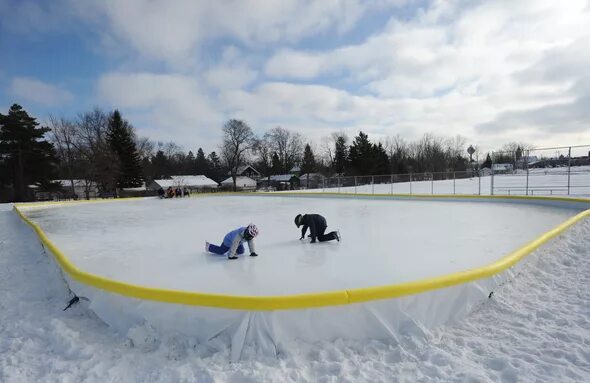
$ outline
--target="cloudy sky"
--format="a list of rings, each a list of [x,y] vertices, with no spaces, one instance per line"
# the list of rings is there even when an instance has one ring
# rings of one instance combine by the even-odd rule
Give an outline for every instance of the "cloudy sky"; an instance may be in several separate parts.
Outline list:
[[[161,141],[175,141],[187,150],[202,147],[207,151],[215,150],[220,140],[220,126],[229,118],[245,119],[258,134],[278,125],[303,134],[314,143],[334,131],[343,131],[354,137],[360,129],[379,140],[398,134],[411,141],[427,132],[443,136],[461,135],[484,150],[494,149],[507,141],[524,141],[539,146],[590,144],[590,3],[585,0],[423,1],[401,0],[348,1],[328,0],[261,0],[239,1],[108,0],[94,1],[58,0],[48,1],[0,0],[0,110],[5,114],[12,103],[20,103],[33,115],[45,120],[49,113],[71,117],[96,105],[105,109],[118,108],[142,135]]]

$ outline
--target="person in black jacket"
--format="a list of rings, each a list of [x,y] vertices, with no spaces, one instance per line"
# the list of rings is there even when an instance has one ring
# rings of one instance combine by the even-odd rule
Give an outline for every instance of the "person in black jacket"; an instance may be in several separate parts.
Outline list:
[[[334,240],[340,241],[340,236],[337,231],[333,231],[327,234],[324,234],[327,228],[327,224],[326,219],[322,216],[318,214],[307,214],[303,215],[299,214],[295,217],[295,223],[297,227],[303,226],[300,240],[304,239],[308,228],[310,229],[311,243],[315,243],[316,239],[322,242]]]

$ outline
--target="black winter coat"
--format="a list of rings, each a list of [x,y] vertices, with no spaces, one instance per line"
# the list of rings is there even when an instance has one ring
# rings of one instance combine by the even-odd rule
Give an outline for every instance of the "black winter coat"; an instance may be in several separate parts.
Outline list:
[[[302,222],[303,226],[302,230],[301,237],[304,238],[309,226],[311,237],[312,242],[316,241],[318,235],[323,234],[323,233],[327,227],[326,219],[322,216],[318,214],[307,214],[302,216]]]

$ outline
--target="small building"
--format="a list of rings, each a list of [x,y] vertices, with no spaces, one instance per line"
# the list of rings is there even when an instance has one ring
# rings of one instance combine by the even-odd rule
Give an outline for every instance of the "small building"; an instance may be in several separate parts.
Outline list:
[[[312,189],[321,188],[323,185],[324,181],[326,177],[320,173],[306,173],[308,174],[304,174],[299,177],[300,181],[300,186],[307,189]]]
[[[300,178],[292,174],[284,174],[282,175],[275,175],[259,180],[258,183],[259,188],[269,189],[274,190],[294,190],[299,188],[300,184]]]
[[[64,198],[84,199],[97,198],[99,195],[99,188],[97,183],[90,180],[78,179],[71,180],[54,180],[53,182],[59,183],[64,193]],[[73,182],[74,189],[72,194],[72,180]]]
[[[257,187],[257,181],[249,177],[243,176],[237,176],[236,179],[236,189],[242,191],[255,191]],[[233,189],[233,181],[232,177],[230,177],[221,182],[221,187],[224,189],[229,190]]]
[[[246,166],[239,167],[236,174],[238,176],[242,176],[250,178],[254,180],[258,180],[262,177],[261,173],[256,170],[255,168],[250,165],[246,165]],[[227,175],[231,175],[230,171]]]
[[[295,165],[294,168],[293,166],[289,172],[289,174],[290,174],[294,175],[299,176],[301,172],[301,168],[299,166]]]
[[[156,191],[160,188],[166,190],[170,187],[174,189],[179,188],[183,190],[186,188],[191,192],[197,192],[212,191],[218,189],[218,183],[211,179],[203,175],[176,175],[178,176],[173,176],[169,179],[160,179],[151,181],[147,186],[147,189]]]
[[[513,170],[513,165],[509,163],[499,163],[497,164],[493,164],[493,170],[494,174],[507,173],[512,172]]]

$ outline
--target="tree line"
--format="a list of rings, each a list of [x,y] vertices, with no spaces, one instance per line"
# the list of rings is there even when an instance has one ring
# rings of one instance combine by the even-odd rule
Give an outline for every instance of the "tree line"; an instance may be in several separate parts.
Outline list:
[[[459,136],[448,138],[427,134],[410,143],[398,135],[379,141],[373,141],[362,131],[351,139],[343,132],[335,132],[318,142],[307,141],[300,133],[278,126],[258,136],[244,120],[230,119],[221,126],[222,140],[217,150],[206,154],[202,148],[186,151],[174,142],[155,142],[146,137],[138,136],[135,127],[117,110],[107,111],[97,108],[79,114],[73,118],[49,116],[48,126],[42,126],[20,106],[14,104],[6,115],[0,114],[0,200],[28,201],[33,197],[28,186],[33,185],[44,191],[58,190],[63,186],[52,181],[65,179],[74,194],[74,180],[80,180],[87,186],[86,199],[93,184],[104,194],[115,193],[118,189],[138,187],[154,179],[168,178],[173,175],[204,175],[218,182],[230,177],[235,181],[241,167],[251,165],[265,177],[289,173],[295,167],[299,167],[299,174],[320,173],[326,176],[397,174],[428,172],[463,171],[472,166],[466,151],[466,138]]]

